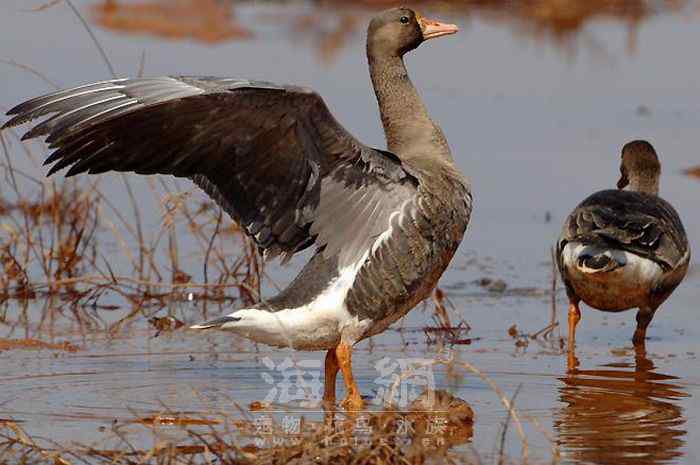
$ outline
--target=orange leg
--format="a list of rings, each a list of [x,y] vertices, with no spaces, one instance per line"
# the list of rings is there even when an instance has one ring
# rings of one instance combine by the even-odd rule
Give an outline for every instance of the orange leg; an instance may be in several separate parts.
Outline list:
[[[324,391],[323,400],[325,403],[334,404],[336,399],[336,380],[339,366],[335,348],[327,351],[325,362],[325,370]]]
[[[328,428],[330,428],[329,433],[334,432],[336,391],[336,384],[337,374],[339,370],[338,360],[337,359],[335,349],[329,349],[326,354],[325,363],[324,393],[323,398],[324,420],[324,425]]]
[[[570,301],[568,312],[568,343],[567,366],[567,370],[571,372],[575,371],[579,364],[579,362],[575,354],[575,339],[576,327],[581,318],[581,313],[578,305],[579,301]]]
[[[643,347],[645,346],[646,334],[646,327],[642,327],[638,326],[635,331],[634,335],[633,336],[633,345],[636,347]]]
[[[637,314],[636,318],[637,322],[637,326],[633,338],[633,343],[635,347],[639,347],[644,349],[645,345],[646,334],[647,328],[651,322],[654,315],[655,309],[644,308],[640,308]]]
[[[567,373],[571,374],[575,374],[580,363],[578,358],[576,356],[574,351],[569,351],[567,355]]]
[[[647,356],[645,345],[641,343],[641,345],[634,345],[635,355],[635,380],[639,380],[646,381],[650,374],[655,368],[654,364]]]
[[[576,327],[579,322],[581,318],[581,314],[578,301],[571,301],[569,305],[568,314],[568,351],[573,354],[575,347],[575,339]]]
[[[351,363],[352,347],[345,343],[342,342],[336,347],[335,352],[338,364],[342,372],[347,392],[346,398],[343,400],[342,405],[346,410],[361,410],[363,407],[363,402],[360,395],[352,374],[352,367]]]

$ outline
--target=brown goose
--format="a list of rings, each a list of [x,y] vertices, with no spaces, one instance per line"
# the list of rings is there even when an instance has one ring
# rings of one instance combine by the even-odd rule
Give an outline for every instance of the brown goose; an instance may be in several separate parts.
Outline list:
[[[569,299],[569,350],[574,351],[576,327],[581,317],[579,306],[581,300],[599,310],[614,312],[637,308],[637,326],[633,339],[635,346],[643,345],[646,335],[646,330],[658,308],[681,282],[686,274],[690,258],[690,249],[685,231],[677,212],[669,203],[658,196],[661,166],[654,148],[647,141],[632,141],[622,148],[621,177],[617,184],[618,190],[604,190],[593,194],[576,207],[566,220],[558,245],[558,265]]]
[[[131,171],[142,174],[166,174],[189,178],[222,206],[256,242],[266,258],[279,256],[283,261],[307,247],[315,247],[315,255],[285,290],[253,307],[242,309],[192,328],[217,328],[232,331],[265,344],[305,350],[326,350],[324,401],[335,401],[335,379],[340,368],[347,387],[346,408],[360,408],[363,403],[351,372],[351,347],[364,338],[380,333],[429,295],[460,244],[470,218],[472,198],[467,180],[459,173],[440,127],[432,120],[408,76],[402,57],[426,40],[455,33],[458,27],[425,19],[410,9],[398,8],[383,12],[370,22],[367,38],[367,56],[389,151],[367,147],[352,136],[334,118],[320,96],[310,89],[236,79],[173,77],[108,80],[42,96],[16,106],[7,114],[15,116],[4,125],[8,128],[48,114],[56,114],[30,130],[23,138],[46,136],[53,152],[45,162],[52,165],[49,174],[70,166],[66,177],[84,172]]]

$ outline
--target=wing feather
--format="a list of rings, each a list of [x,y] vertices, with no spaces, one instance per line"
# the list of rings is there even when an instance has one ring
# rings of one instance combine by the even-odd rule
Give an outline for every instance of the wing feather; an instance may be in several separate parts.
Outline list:
[[[682,260],[687,260],[689,247],[685,230],[675,209],[667,202],[659,197],[631,191],[605,190],[596,193],[584,200],[567,218],[558,246],[560,252],[568,242],[578,241],[585,243],[598,244],[623,250],[654,260],[666,269],[675,268]]]
[[[314,243],[325,254],[339,255],[339,264],[347,265],[362,256],[381,233],[386,230],[391,213],[416,192],[417,180],[407,173],[395,155],[364,146],[345,130],[334,118],[319,95],[308,89],[249,80],[185,77],[159,77],[155,78],[107,80],[56,92],[24,102],[7,112],[13,117],[2,127],[10,127],[51,115],[25,133],[25,138],[45,136],[53,151],[46,160],[50,174],[68,167],[67,175],[113,171],[171,175],[190,178],[230,214],[270,257],[281,253],[284,259]]]

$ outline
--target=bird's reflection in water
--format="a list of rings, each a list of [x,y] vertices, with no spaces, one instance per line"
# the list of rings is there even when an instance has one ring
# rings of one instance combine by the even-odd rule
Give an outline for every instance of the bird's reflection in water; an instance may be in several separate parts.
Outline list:
[[[646,465],[666,463],[682,454],[681,450],[686,432],[681,426],[686,422],[677,400],[689,396],[681,386],[672,383],[679,378],[654,372],[655,367],[642,347],[635,352],[635,363],[613,363],[606,365],[604,369],[586,370],[578,369],[578,360],[574,360],[566,377],[561,379],[560,399],[565,405],[555,416],[555,426],[564,457],[569,461],[577,463]]]
[[[104,28],[121,33],[134,34],[148,34],[172,40],[192,39],[201,42],[212,44],[233,40],[249,39],[253,35],[246,25],[237,20],[231,2],[223,2],[219,0],[153,0],[140,2],[117,0],[104,0],[91,6],[92,19],[95,23]]]
[[[373,435],[367,439],[372,448],[384,445],[398,446],[398,450],[410,446],[405,452],[410,460],[406,463],[412,463],[425,454],[446,455],[451,448],[470,442],[474,432],[474,411],[466,401],[443,390],[428,390],[423,392],[402,411],[387,405],[384,410],[376,412],[366,411],[338,415],[334,407],[326,406],[325,425],[327,431],[331,431],[341,443],[351,444],[358,422],[366,423],[373,431]]]

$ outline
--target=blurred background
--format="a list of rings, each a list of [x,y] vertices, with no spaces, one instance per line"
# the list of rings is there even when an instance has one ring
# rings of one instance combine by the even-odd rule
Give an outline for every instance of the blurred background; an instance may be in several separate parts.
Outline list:
[[[409,71],[432,116],[442,126],[461,170],[472,179],[475,209],[466,238],[440,285],[447,294],[451,323],[463,322],[463,334],[436,345],[425,330],[435,325],[430,311],[415,310],[395,329],[362,344],[355,361],[362,391],[376,389],[374,363],[386,355],[431,357],[445,345],[486,372],[510,395],[517,391],[519,407],[537,418],[550,439],[541,436],[539,426],[527,426],[534,458],[549,460],[554,442],[573,463],[695,463],[700,452],[700,379],[696,354],[700,331],[697,321],[700,280],[696,257],[686,280],[658,314],[650,329],[650,353],[641,357],[629,349],[634,320],[631,311],[614,316],[586,310],[576,338],[583,372],[563,378],[565,361],[555,337],[540,345],[528,336],[549,325],[552,301],[560,321],[565,321],[565,299],[560,285],[551,295],[552,267],[550,251],[566,215],[589,193],[616,185],[621,146],[632,139],[647,139],[658,149],[663,169],[660,194],[678,208],[694,250],[700,240],[700,65],[695,48],[700,42],[700,3],[681,0],[467,0],[406,2],[428,16],[460,25],[459,34],[425,44],[406,58]],[[118,175],[96,178],[78,177],[74,199],[99,182],[95,222],[98,239],[83,255],[103,255],[113,269],[108,271],[102,260],[45,276],[38,262],[28,268],[27,288],[41,290],[49,280],[100,274],[104,293],[84,295],[90,286],[65,291],[57,301],[23,300],[20,295],[2,297],[3,338],[70,342],[81,350],[58,357],[20,350],[0,352],[5,387],[0,402],[0,416],[23,420],[30,432],[58,440],[101,437],[98,427],[139,410],[156,411],[163,401],[183,411],[205,412],[237,402],[243,405],[258,400],[262,355],[279,360],[287,354],[220,334],[202,336],[179,332],[155,339],[151,318],[169,317],[192,323],[204,314],[215,315],[250,298],[240,287],[228,289],[207,309],[207,294],[194,285],[204,282],[256,282],[267,294],[292,279],[305,257],[296,258],[287,268],[271,263],[262,275],[247,261],[239,277],[227,266],[250,251],[206,198],[188,183],[130,176],[128,188]],[[383,148],[384,139],[367,70],[364,46],[365,25],[375,12],[398,3],[384,0],[327,1],[137,0],[4,0],[0,5],[0,110],[52,90],[117,76],[206,75],[238,77],[310,86],[322,95],[338,120],[364,143]],[[46,181],[40,163],[47,149],[39,142],[19,144],[21,132],[5,132],[0,246],[23,248],[13,242],[23,228],[22,194],[34,201],[62,180]],[[483,381],[473,377],[456,382],[441,371],[437,382],[473,405],[477,416],[472,443],[478,452],[489,458],[506,413]],[[118,276],[193,286],[193,303],[181,292],[173,296],[104,285],[112,270]],[[219,232],[214,255],[221,254],[207,276],[202,264],[211,235]],[[520,441],[511,433],[505,449],[517,457]],[[607,425],[615,418],[625,436],[611,437]],[[658,379],[674,381],[657,397]],[[152,267],[137,266],[139,252]],[[134,214],[142,228],[130,228]],[[206,394],[193,399],[190,388]],[[591,413],[591,403],[605,407]]]

